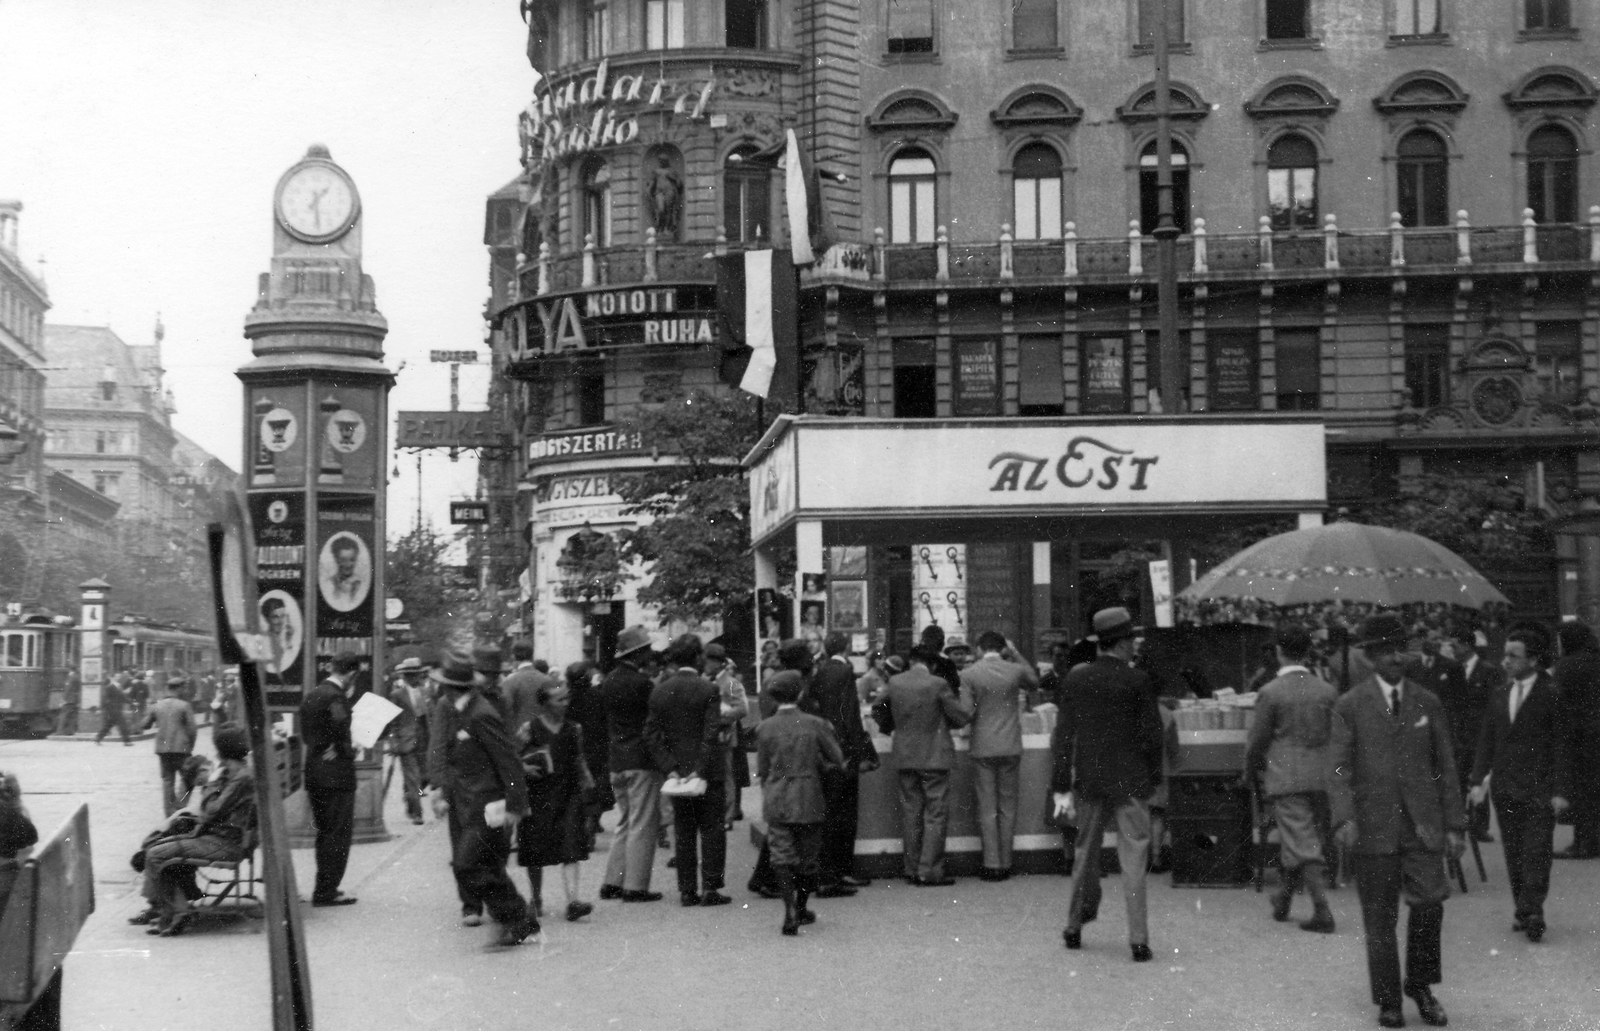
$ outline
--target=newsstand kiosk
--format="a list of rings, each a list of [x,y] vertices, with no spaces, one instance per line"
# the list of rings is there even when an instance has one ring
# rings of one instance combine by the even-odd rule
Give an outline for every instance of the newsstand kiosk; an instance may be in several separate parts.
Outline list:
[[[1210,532],[1271,515],[1297,515],[1301,525],[1318,525],[1326,503],[1324,427],[1319,417],[1274,414],[1252,417],[1194,415],[1113,420],[1096,418],[931,420],[781,416],[744,460],[749,476],[758,624],[766,638],[847,632],[856,656],[877,648],[904,654],[922,627],[936,622],[953,644],[992,628],[1006,634],[1031,659],[1048,660],[1048,642],[1077,633],[1096,601],[1086,590],[1094,548],[1160,540],[1183,587],[1188,578],[1187,542]],[[1050,772],[1049,727],[1039,712],[1025,718],[1015,869],[1042,873],[1062,863],[1060,834],[1045,824]],[[856,866],[863,875],[894,875],[900,867],[898,790],[889,738],[875,741],[884,765],[862,778]],[[975,873],[981,858],[964,740],[957,740],[958,762],[952,773],[947,867],[956,874]],[[779,591],[777,553],[792,542],[796,560],[792,598]]]

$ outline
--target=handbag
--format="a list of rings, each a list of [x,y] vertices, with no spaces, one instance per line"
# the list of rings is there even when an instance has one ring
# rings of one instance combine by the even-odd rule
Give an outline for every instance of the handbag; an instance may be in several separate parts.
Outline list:
[[[707,782],[696,774],[688,777],[681,777],[674,775],[667,778],[661,789],[661,794],[671,797],[696,797],[703,796],[707,789]]]
[[[550,749],[548,745],[527,752],[521,757],[526,779],[531,782],[539,781],[553,773],[553,757]]]

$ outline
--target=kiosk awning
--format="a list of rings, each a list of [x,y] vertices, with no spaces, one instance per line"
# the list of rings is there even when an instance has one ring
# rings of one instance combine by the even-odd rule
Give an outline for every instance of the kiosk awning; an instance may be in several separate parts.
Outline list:
[[[1316,416],[1218,417],[1201,415],[1112,420],[1082,417],[1052,419],[906,420],[812,416],[781,416],[744,460],[750,474],[752,541],[758,547],[799,520],[893,524],[939,520],[945,527],[1011,521],[1036,525],[1040,519],[1111,516],[1156,520],[1177,515],[1312,512],[1327,506],[1324,425]]]

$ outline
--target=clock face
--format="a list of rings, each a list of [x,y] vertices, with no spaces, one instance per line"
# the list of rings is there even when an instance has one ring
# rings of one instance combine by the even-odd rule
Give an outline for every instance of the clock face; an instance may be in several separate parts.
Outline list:
[[[357,200],[353,184],[342,172],[331,166],[314,164],[300,167],[291,173],[280,189],[278,205],[279,217],[286,229],[300,238],[312,241],[326,241],[343,234],[353,221],[356,212]]]

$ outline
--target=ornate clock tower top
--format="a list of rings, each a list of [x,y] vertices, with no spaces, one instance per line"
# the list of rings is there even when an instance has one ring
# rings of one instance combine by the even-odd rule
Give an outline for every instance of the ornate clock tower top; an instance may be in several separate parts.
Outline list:
[[[257,303],[245,321],[245,332],[258,359],[241,371],[262,372],[286,366],[336,368],[354,372],[388,372],[380,365],[387,322],[376,308],[374,281],[361,270],[362,213],[359,194],[351,177],[333,161],[326,146],[316,144],[278,180],[273,203],[273,253],[271,271],[260,276]]]

